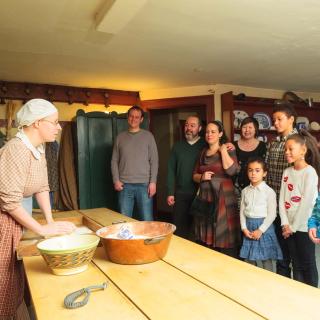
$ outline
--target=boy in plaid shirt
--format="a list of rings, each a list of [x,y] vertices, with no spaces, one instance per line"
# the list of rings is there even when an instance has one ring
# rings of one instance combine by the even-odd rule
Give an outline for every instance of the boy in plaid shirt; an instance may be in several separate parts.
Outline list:
[[[295,109],[289,104],[283,101],[279,101],[279,103],[276,103],[273,110],[273,122],[278,135],[275,140],[268,144],[266,158],[266,162],[269,169],[266,182],[276,193],[278,203],[283,172],[289,165],[285,158],[284,148],[287,138],[291,135],[298,132],[294,127],[297,115]],[[281,221],[278,214],[274,223],[277,236],[283,255],[283,260],[277,260],[277,273],[290,278],[291,276],[291,270],[290,266],[291,258],[285,241],[282,235]]]

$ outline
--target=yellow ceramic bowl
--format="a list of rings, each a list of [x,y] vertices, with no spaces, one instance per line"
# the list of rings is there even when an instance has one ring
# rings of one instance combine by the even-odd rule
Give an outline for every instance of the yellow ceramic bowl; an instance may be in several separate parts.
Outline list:
[[[100,239],[95,235],[67,235],[65,236],[55,237],[43,241],[38,244],[37,247],[46,262],[54,274],[59,275],[69,275],[79,273],[86,270],[93,256]]]

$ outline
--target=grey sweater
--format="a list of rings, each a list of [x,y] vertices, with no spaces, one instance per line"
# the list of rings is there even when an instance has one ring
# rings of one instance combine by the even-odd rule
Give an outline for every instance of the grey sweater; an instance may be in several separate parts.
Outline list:
[[[111,165],[112,174],[113,178],[113,182],[120,181],[124,183],[148,183],[152,182],[156,183],[158,170],[158,153],[156,144],[153,136],[150,132],[143,129],[138,130],[140,131],[134,133],[127,131],[120,133],[117,137],[114,144]]]

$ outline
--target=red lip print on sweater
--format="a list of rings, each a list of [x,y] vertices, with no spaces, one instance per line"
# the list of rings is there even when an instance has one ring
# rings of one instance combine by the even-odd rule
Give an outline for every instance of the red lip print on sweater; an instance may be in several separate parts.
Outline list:
[[[291,191],[294,189],[293,185],[292,184],[288,184],[288,190]]]
[[[291,201],[296,202],[296,203],[301,201],[301,197],[297,196],[292,196],[291,199]]]
[[[288,209],[292,206],[291,205],[290,203],[286,201],[285,204],[285,208]]]
[[[283,180],[285,181],[283,182],[287,182],[288,178],[288,176],[285,176]]]

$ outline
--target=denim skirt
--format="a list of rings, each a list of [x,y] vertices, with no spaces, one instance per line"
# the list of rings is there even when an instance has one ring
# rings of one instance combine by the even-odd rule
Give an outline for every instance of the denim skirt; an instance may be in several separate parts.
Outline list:
[[[245,259],[254,261],[261,260],[266,260],[270,259],[275,260],[282,260],[282,252],[277,239],[274,228],[273,223],[262,235],[259,240],[250,239],[244,236],[243,239],[243,243],[240,252],[240,257]],[[249,231],[253,231],[259,228],[259,227],[263,222],[265,218],[246,218],[246,224]]]

